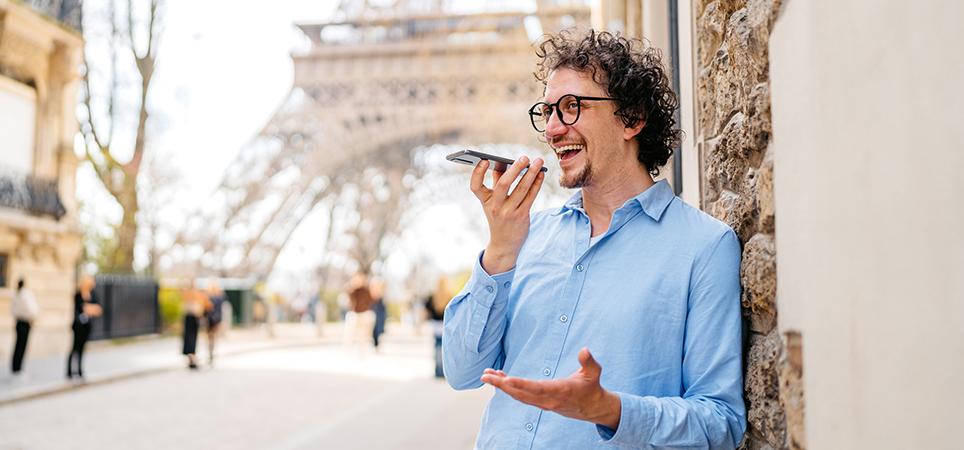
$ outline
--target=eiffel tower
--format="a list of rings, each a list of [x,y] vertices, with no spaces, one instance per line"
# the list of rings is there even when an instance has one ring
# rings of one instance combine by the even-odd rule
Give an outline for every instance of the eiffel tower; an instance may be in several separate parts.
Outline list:
[[[391,1],[343,0],[330,22],[295,24],[311,43],[307,51],[293,55],[294,84],[286,100],[253,141],[230,164],[209,206],[184,226],[170,255],[186,273],[241,277],[267,277],[295,229],[322,199],[367,167],[410,167],[414,149],[432,144],[456,144],[472,146],[500,143],[542,148],[524,113],[542,93],[542,86],[532,75],[536,63],[531,41],[543,33],[590,25],[590,8],[583,3],[535,1],[530,11],[506,9],[519,2],[485,2],[486,12],[457,12],[455,1]]]

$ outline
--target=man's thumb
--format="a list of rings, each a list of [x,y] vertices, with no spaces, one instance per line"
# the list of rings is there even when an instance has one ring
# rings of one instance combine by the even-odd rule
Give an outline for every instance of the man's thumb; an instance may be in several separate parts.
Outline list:
[[[593,357],[590,352],[588,348],[585,347],[580,350],[578,357],[581,367],[582,365],[583,370],[594,376],[598,377],[601,373],[602,369],[600,365]]]

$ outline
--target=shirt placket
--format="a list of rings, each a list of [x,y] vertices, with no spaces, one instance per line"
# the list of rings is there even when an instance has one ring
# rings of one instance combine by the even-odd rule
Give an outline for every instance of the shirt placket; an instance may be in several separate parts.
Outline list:
[[[549,323],[545,338],[547,343],[546,352],[539,379],[544,380],[549,380],[553,379],[559,364],[574,312],[581,294],[591,260],[595,253],[589,247],[590,227],[588,218],[583,214],[575,214],[574,232],[573,237],[574,261],[561,298],[554,308],[547,311]],[[534,442],[536,432],[540,423],[543,410],[532,407],[525,417],[523,428],[528,438],[528,444],[524,447],[531,449]]]

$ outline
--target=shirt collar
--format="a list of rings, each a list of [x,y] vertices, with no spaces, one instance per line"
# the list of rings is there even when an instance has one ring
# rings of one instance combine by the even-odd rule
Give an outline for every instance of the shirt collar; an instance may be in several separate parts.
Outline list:
[[[633,203],[637,203],[647,215],[658,222],[667,208],[675,197],[674,193],[666,180],[660,180],[652,186],[626,202],[624,207]],[[584,213],[583,205],[582,190],[579,190],[568,199],[565,204],[551,215],[559,215],[568,211],[577,210]]]

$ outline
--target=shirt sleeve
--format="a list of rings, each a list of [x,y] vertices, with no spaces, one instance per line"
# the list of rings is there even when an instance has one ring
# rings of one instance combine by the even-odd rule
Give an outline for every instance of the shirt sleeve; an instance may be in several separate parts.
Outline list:
[[[717,449],[733,449],[738,445],[746,428],[745,407],[743,400],[742,343],[742,324],[740,306],[740,245],[732,230],[728,230],[696,263],[690,290],[682,366],[682,397],[655,397],[618,393],[621,401],[621,415],[617,431],[598,425],[597,430],[604,441],[626,448],[691,447]]]
[[[502,339],[505,330],[509,288],[515,269],[500,274],[490,275],[481,267],[481,253],[475,264],[472,275],[464,288],[446,307],[443,320],[444,326],[442,341],[443,353],[443,370],[449,384],[456,389],[468,389],[480,387],[483,383],[479,380],[485,368],[500,369],[504,360],[502,349]]]

